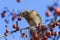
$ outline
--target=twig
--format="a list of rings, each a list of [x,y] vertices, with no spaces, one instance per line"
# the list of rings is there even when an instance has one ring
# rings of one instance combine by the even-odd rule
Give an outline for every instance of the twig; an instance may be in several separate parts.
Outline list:
[[[7,37],[10,33],[11,34],[18,31],[23,30],[29,29],[29,27],[25,27],[27,28],[24,28],[17,30],[12,31],[7,34]],[[3,35],[0,36],[0,38],[5,37],[4,33]]]

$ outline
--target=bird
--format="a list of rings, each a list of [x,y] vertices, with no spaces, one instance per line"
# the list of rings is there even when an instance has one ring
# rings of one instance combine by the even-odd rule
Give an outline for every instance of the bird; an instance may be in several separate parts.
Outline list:
[[[42,21],[41,16],[39,15],[37,11],[33,10],[24,10],[20,12],[20,16],[24,17],[30,26],[39,26],[37,25],[42,23]]]
[[[19,16],[20,16],[24,17],[30,26],[30,33],[32,34],[34,30],[36,30],[35,26],[36,27],[38,27],[38,25],[42,23],[42,21],[41,17],[36,10],[24,10],[20,12]]]

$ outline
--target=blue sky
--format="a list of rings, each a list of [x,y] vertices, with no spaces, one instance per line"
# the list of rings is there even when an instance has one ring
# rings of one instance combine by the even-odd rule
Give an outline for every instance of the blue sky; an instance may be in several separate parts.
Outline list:
[[[42,19],[44,24],[46,23],[44,23],[45,19],[47,19],[46,15],[45,17],[45,13],[48,9],[47,10],[47,6],[52,5],[53,5],[54,1],[52,0],[21,0],[21,2],[19,3],[15,0],[0,0],[0,15],[2,11],[5,10],[5,6],[6,7],[12,12],[13,9],[15,12],[15,13],[19,13],[17,11],[18,9],[20,13],[22,10],[36,10],[38,12]],[[8,16],[5,17],[8,18],[8,19],[10,23],[8,24],[7,25],[1,17],[1,14],[0,17],[0,35],[4,33],[5,31],[5,27],[3,26],[8,25],[8,27],[11,31],[15,29],[12,28],[12,26],[15,22],[16,20],[12,22],[11,20],[11,16],[7,17]],[[24,40],[26,39],[23,39],[19,36],[21,36],[19,32],[14,33],[12,34],[16,37],[14,39],[11,33],[8,37],[7,35],[7,38],[9,40]],[[29,26],[29,25],[25,19],[23,17],[22,19],[19,23],[19,25],[21,28]],[[28,34],[30,32],[26,31],[23,30],[23,32],[26,32]],[[4,38],[0,38],[0,40],[6,40]],[[59,30],[58,29],[57,27],[55,31]],[[7,15],[9,14],[11,13],[7,12]],[[58,1],[58,3],[59,5],[60,3],[59,4],[60,1]],[[29,36],[28,38],[26,40],[29,40]],[[52,18],[54,16],[49,17]],[[60,5],[59,6],[60,8]],[[4,19],[5,19],[5,18],[4,17]]]

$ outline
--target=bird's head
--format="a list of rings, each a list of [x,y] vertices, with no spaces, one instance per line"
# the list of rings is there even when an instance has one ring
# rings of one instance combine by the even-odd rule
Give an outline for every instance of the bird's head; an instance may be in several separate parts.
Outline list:
[[[28,10],[29,11],[25,10],[20,12],[20,16],[24,17],[29,15],[28,14],[31,12]]]

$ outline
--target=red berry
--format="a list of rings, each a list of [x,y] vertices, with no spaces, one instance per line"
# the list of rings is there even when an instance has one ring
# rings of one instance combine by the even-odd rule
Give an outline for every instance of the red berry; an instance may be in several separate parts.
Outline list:
[[[59,26],[60,23],[58,22],[56,22],[56,26]]]
[[[50,31],[53,31],[55,29],[52,27],[50,27]]]
[[[21,0],[17,0],[17,2],[21,2]]]
[[[2,17],[2,18],[6,16],[6,11],[3,11],[1,15]]]
[[[22,20],[21,19],[21,16],[18,16],[18,21]]]
[[[52,11],[54,10],[53,6],[49,6],[48,8],[51,12]]]
[[[34,30],[33,36],[36,38],[38,38],[38,33],[35,31]]]
[[[59,26],[59,22],[54,22],[52,25],[53,29],[55,26]]]
[[[8,29],[6,29],[6,33],[9,33],[11,31]]]
[[[56,22],[53,22],[51,26],[53,28],[57,27],[56,26]]]
[[[15,25],[14,23],[13,28],[16,28],[14,29],[19,30],[19,28],[16,23]]]
[[[37,28],[40,29],[41,29],[41,25],[38,25]]]
[[[57,34],[57,32],[54,32],[54,36],[58,35]]]
[[[50,16],[51,12],[50,14],[50,11],[47,11],[46,14],[46,16]]]
[[[44,30],[48,28],[44,25],[41,25],[41,30]]]
[[[52,36],[51,35],[51,32],[47,32],[46,35],[48,37]]]
[[[55,9],[55,13],[58,15],[60,15],[60,9],[58,7]]]
[[[22,37],[27,38],[27,34],[23,33],[22,32]]]
[[[5,32],[4,35],[7,36],[9,34]]]
[[[51,35],[54,35],[53,31],[51,31]]]
[[[16,27],[16,30],[19,30],[19,27]]]
[[[16,23],[15,25],[14,23],[13,28],[17,28],[18,27]]]
[[[38,38],[38,40],[42,40],[42,38]]]
[[[38,30],[44,30],[48,28],[44,25],[38,25]]]
[[[31,40],[34,40],[34,37],[31,37]]]
[[[12,21],[17,17],[14,15],[12,15]]]
[[[60,31],[58,33],[60,36]]]
[[[45,34],[42,40],[47,40],[48,38]]]

